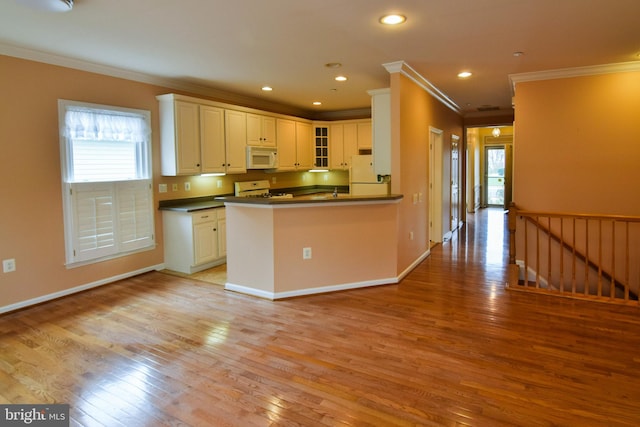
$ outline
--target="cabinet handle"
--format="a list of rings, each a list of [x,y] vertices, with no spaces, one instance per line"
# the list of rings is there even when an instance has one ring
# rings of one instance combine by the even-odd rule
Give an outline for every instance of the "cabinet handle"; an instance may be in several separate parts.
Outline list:
[[[210,217],[207,215],[203,216],[201,216],[201,219],[204,219]]]
[[[213,228],[213,231],[217,231],[217,229],[215,228]]]

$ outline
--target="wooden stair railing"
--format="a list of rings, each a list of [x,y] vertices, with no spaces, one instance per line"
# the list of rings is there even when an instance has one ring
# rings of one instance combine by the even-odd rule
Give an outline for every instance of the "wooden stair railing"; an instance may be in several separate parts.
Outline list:
[[[510,270],[508,288],[611,302],[640,304],[639,297],[640,279],[637,267],[640,263],[640,217],[631,216],[536,212],[519,210],[512,202],[508,216]],[[571,282],[570,290],[565,286],[567,281]],[[565,271],[567,262],[570,266],[570,272]],[[569,224],[569,232],[565,231],[565,224]],[[516,234],[522,241],[517,245]],[[577,265],[585,268],[577,270]],[[535,276],[534,280],[529,279],[531,275]],[[532,227],[534,236],[530,236]],[[576,227],[578,222],[583,227]]]

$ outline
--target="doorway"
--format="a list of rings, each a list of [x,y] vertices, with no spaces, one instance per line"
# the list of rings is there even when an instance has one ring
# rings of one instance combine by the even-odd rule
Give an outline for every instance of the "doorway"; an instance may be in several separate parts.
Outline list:
[[[486,189],[485,200],[487,206],[505,206],[505,181],[506,157],[505,146],[497,145],[485,146],[485,173],[484,188]]]
[[[443,238],[442,217],[442,176],[443,162],[442,158],[443,148],[443,131],[430,126],[429,129],[429,181],[428,185],[429,193],[429,211],[428,226],[430,247],[442,242]]]

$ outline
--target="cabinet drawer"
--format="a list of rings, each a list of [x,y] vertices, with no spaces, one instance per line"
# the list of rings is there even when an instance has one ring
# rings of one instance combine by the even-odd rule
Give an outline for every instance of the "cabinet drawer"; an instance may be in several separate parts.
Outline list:
[[[205,210],[197,212],[192,214],[192,223],[193,225],[212,221],[216,221],[217,219],[216,209],[208,209],[210,210]]]

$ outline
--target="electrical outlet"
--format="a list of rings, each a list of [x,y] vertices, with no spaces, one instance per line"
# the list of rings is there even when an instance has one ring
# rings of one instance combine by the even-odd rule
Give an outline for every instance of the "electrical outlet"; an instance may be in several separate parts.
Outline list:
[[[167,184],[159,184],[159,193],[166,193],[168,189],[167,186]]]
[[[15,259],[6,259],[2,261],[3,267],[3,272],[6,273],[12,272],[16,271],[16,264]]]
[[[178,191],[178,185],[177,183],[173,183],[172,186],[172,191]]]
[[[308,260],[308,259],[312,259],[312,251],[311,247],[307,247],[303,248],[303,259]]]
[[[414,234],[412,230],[409,234],[410,240],[414,240]]]
[[[190,191],[191,189],[191,184],[190,182],[186,182],[185,181],[184,186],[185,191]]]
[[[223,184],[224,183],[220,180],[218,180],[217,183],[217,188],[222,188]]]

